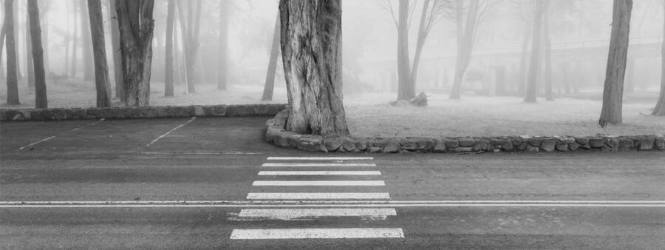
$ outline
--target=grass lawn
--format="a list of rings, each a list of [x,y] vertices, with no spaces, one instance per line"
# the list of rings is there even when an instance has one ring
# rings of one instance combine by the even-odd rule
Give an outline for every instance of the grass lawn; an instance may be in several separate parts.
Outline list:
[[[655,117],[648,115],[655,104],[655,94],[652,102],[628,102],[624,104],[623,114],[624,124],[617,126],[609,126],[603,130],[597,123],[601,108],[601,102],[592,100],[561,98],[551,102],[540,100],[535,104],[525,104],[520,97],[465,97],[461,100],[449,100],[446,95],[429,95],[429,106],[424,108],[408,106],[402,107],[394,107],[387,104],[368,104],[361,100],[381,100],[385,103],[393,99],[394,95],[387,94],[354,98],[347,103],[347,118],[352,135],[360,137],[371,136],[389,137],[394,136],[408,137],[429,136],[505,136],[512,135],[549,136],[562,135],[578,136],[602,134],[615,135],[665,134],[665,117]]]
[[[395,98],[395,93],[379,93],[345,96],[345,101],[348,123],[352,134],[356,136],[379,136],[383,137],[396,136],[496,136],[519,135],[543,136],[564,135],[590,135],[603,134],[614,135],[665,134],[665,117],[655,117],[648,115],[656,102],[656,90],[626,95],[624,105],[624,124],[601,129],[597,124],[601,106],[601,92],[582,93],[572,98],[560,98],[553,102],[541,100],[536,104],[525,104],[520,97],[490,97],[466,96],[457,101],[449,100],[445,94],[429,94],[429,106],[424,108],[414,107],[394,107],[387,104]],[[231,85],[227,91],[218,91],[215,85],[198,85],[196,94],[186,95],[184,85],[176,85],[176,97],[163,97],[163,83],[156,82],[151,85],[151,105],[157,106],[274,103],[286,103],[286,93],[284,88],[280,86],[276,87],[273,102],[261,102],[262,85]],[[95,103],[95,92],[93,83],[66,81],[49,83],[48,88],[49,107],[56,108],[79,107],[93,107]],[[8,106],[4,103],[6,91],[0,87],[0,108],[31,108],[34,104],[34,95],[27,91],[24,84],[20,84],[21,106]],[[114,98],[114,106],[120,106],[118,100]]]

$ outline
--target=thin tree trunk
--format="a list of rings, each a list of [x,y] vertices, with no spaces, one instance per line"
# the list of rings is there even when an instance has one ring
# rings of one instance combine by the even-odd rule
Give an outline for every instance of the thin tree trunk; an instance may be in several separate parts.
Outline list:
[[[67,23],[65,41],[65,51],[64,68],[64,72],[63,74],[68,77],[69,75],[70,69],[69,71],[70,63],[70,48],[72,32],[71,33],[72,21],[71,15],[67,15]],[[66,4],[65,2],[66,10],[68,13],[72,13],[70,7],[71,0],[70,2],[69,0]]]
[[[82,42],[84,70],[84,80],[89,81],[93,80],[94,71],[93,66],[93,57],[91,40],[90,25],[88,17],[87,5],[85,0],[80,0],[80,5],[81,9],[80,13],[81,17],[81,36]]]
[[[71,74],[70,74],[72,78],[76,78],[76,76],[78,69],[78,61],[79,61],[77,57],[78,51],[78,44],[80,31],[79,30],[80,26],[78,25],[78,21],[79,15],[73,14],[73,22],[72,26],[74,30],[73,42],[72,47],[71,68]],[[75,14],[77,7],[78,3],[74,3],[72,6]]]
[[[101,4],[101,0],[88,0],[89,24],[90,22],[92,44],[93,48],[95,76],[96,95],[97,107],[111,107],[111,92],[109,84],[109,77],[106,52],[104,33],[103,20]]]
[[[217,88],[221,90],[227,90],[228,71],[228,67],[227,63],[228,57],[228,38],[229,12],[228,10],[229,6],[228,1],[220,1],[220,13],[219,36],[218,60],[217,83]]]
[[[457,47],[458,45],[454,82],[450,95],[450,99],[461,99],[461,86],[464,80],[464,77],[471,60],[471,53],[473,50],[473,45],[475,38],[479,7],[479,0],[471,0],[470,5],[467,11],[466,20],[464,21],[463,16],[464,12],[463,5],[463,0],[457,0],[456,6],[457,20]]]
[[[629,43],[630,23],[633,1],[631,0],[614,0],[614,4],[612,28],[606,75],[604,86],[603,102],[602,109],[599,121],[599,126],[604,127],[608,124],[618,124],[622,123],[622,106],[623,90]]]
[[[530,22],[525,22],[525,31],[523,40],[522,45],[522,49],[520,63],[519,81],[517,87],[518,95],[525,95],[526,79],[528,74],[527,69],[528,65],[527,64],[529,57],[529,43],[532,37],[531,32],[531,27]]]
[[[420,21],[415,53],[410,75],[410,83],[408,87],[408,93],[415,97],[415,92],[420,62],[420,60],[425,42],[428,35],[428,32],[426,27],[427,15],[431,1],[429,0],[424,0],[423,7]]]
[[[145,106],[149,105],[150,84],[152,55],[152,43],[154,28],[153,10],[154,6],[154,0],[117,0],[116,5],[121,45],[122,65],[125,105],[130,106]]]
[[[534,15],[532,46],[529,72],[528,75],[526,87],[526,95],[524,101],[528,103],[534,103],[537,101],[538,83],[538,77],[540,73],[542,59],[541,53],[543,52],[542,45],[542,37],[543,39],[542,31],[544,20],[543,16],[544,12],[544,0],[536,0]]]
[[[165,96],[170,97],[174,96],[174,82],[173,78],[174,74],[174,54],[173,56],[174,46],[173,44],[174,40],[174,30],[175,0],[169,0],[168,3],[166,31],[165,66]]]
[[[661,47],[661,80],[660,93],[657,104],[652,113],[653,115],[658,116],[665,116],[665,23],[664,21],[663,28],[663,41]],[[665,3],[664,1],[663,5],[665,8]]]
[[[4,24],[6,32],[6,40],[7,60],[6,71],[7,77],[6,81],[7,89],[7,104],[12,105],[18,105],[20,104],[18,92],[18,74],[15,35],[14,28],[15,24],[14,20],[14,0],[5,0],[5,13]]]
[[[33,53],[31,40],[31,25],[30,20],[31,16],[26,14],[26,27],[25,32],[25,47],[26,69],[27,81],[26,81],[29,91],[33,91],[35,87],[35,75],[33,63]],[[26,1],[26,9],[29,13],[29,7],[30,3]]]
[[[280,51],[279,45],[280,39],[280,30],[279,13],[277,19],[275,23],[272,43],[269,61],[265,82],[262,98],[263,101],[271,101],[273,97],[274,86],[276,70],[277,66],[277,61]]]
[[[282,55],[290,109],[286,129],[298,133],[306,133],[325,136],[347,136],[349,132],[346,122],[342,98],[341,51],[342,22],[341,13],[341,0],[281,0],[279,5],[281,21],[281,41]]]
[[[19,19],[19,4],[20,3],[16,2],[13,5],[13,18],[14,28],[13,32],[14,36],[16,52],[16,60],[17,78],[20,83],[24,78],[23,72],[21,68],[22,67],[20,58],[20,54],[19,50],[20,46],[20,37],[19,39],[20,33],[21,25],[18,19]]]
[[[551,47],[550,24],[549,25],[550,19],[550,13],[549,6],[550,4],[548,0],[544,4],[544,17],[543,32],[545,43],[544,41],[544,46],[545,71],[544,73],[545,91],[546,101],[554,101],[552,81],[551,51]]]
[[[409,0],[401,0],[399,2],[398,35],[397,50],[398,88],[398,100],[408,100],[414,97],[416,93],[409,93],[409,87],[411,78],[410,74],[411,72],[410,68],[409,43],[408,35],[409,31],[408,27],[409,11]]]
[[[34,71],[35,89],[35,108],[47,108],[48,104],[46,90],[44,63],[44,57],[42,44],[41,25],[39,14],[40,14],[37,0],[28,0],[28,10],[31,44],[33,59],[32,57]]]

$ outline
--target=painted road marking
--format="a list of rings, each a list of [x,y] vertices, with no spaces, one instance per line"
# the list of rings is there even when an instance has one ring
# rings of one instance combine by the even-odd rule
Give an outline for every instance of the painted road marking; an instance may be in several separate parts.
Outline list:
[[[208,207],[239,208],[309,208],[326,207],[371,208],[394,207],[414,208],[427,207],[632,207],[655,208],[665,207],[665,201],[648,200],[640,201],[623,201],[615,200],[601,201],[597,200],[591,201],[556,201],[552,200],[518,201],[477,200],[459,201],[448,200],[434,201],[406,201],[384,200],[272,200],[213,200],[209,201],[0,201],[0,208],[28,208],[32,207],[51,208],[103,207],[108,208],[116,207],[120,208],[127,207]]]
[[[45,138],[35,142],[29,144],[21,147],[20,146],[19,151],[23,151],[24,149],[29,148],[36,145],[53,139],[57,137],[55,136],[52,136]]]
[[[261,165],[263,166],[261,167],[376,167],[376,164],[372,163],[265,163]]]
[[[267,160],[270,161],[346,161],[344,160],[351,161],[356,160],[360,161],[365,160],[372,160],[375,158],[371,157],[268,157]]]
[[[404,234],[402,228],[286,228],[282,229],[234,229],[231,235],[230,239],[315,239],[350,239],[354,238],[358,239],[379,238],[404,238]]]
[[[250,193],[246,196],[248,200],[314,200],[327,200],[334,199],[338,200],[343,199],[390,199],[389,193]]]
[[[397,216],[396,209],[392,208],[314,208],[291,208],[289,209],[242,209],[238,216],[242,218],[265,218],[285,220],[304,218],[333,217],[379,217],[384,218],[388,216]]]
[[[187,125],[192,122],[196,119],[196,117],[192,117],[192,118],[185,122],[179,125],[165,133],[156,138],[146,145],[146,147],[149,147],[161,139],[167,136],[173,132]]]
[[[380,176],[382,172],[378,171],[261,171],[257,174],[260,176],[325,176],[329,175],[338,176]]]
[[[386,186],[384,181],[371,180],[369,181],[255,181],[251,184],[254,186]]]

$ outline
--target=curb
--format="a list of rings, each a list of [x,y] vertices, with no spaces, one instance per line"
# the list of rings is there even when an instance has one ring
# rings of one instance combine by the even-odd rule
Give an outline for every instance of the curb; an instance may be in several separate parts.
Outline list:
[[[60,121],[65,120],[120,119],[151,119],[166,118],[205,117],[240,117],[273,116],[286,108],[286,104],[254,104],[252,105],[225,105],[203,106],[165,106],[131,107],[93,108],[63,108],[41,109],[12,109],[0,110],[0,121],[4,122],[17,121]]]
[[[340,152],[363,153],[395,153],[406,152],[439,153],[528,152],[555,152],[596,151],[613,152],[636,151],[665,151],[665,135],[611,136],[589,136],[581,137],[565,136],[543,137],[517,136],[485,137],[446,137],[440,138],[418,137],[366,138],[350,137],[324,137],[316,135],[307,135],[299,134],[285,130],[286,121],[288,117],[288,110],[283,110],[266,122],[266,129],[265,140],[274,145],[285,148],[291,148],[313,152]]]

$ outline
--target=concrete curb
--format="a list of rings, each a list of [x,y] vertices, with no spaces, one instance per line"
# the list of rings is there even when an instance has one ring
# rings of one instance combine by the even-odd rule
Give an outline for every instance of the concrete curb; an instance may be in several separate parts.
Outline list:
[[[314,135],[304,135],[284,130],[288,116],[288,110],[283,110],[266,122],[266,127],[265,141],[277,146],[315,152],[391,153],[408,152],[437,153],[510,152],[559,152],[588,151],[592,150],[609,152],[632,151],[665,151],[665,135],[616,136],[591,136],[579,137],[565,136],[543,137],[514,136],[494,137],[454,137],[436,138],[420,137],[368,138],[346,137],[325,137]]]
[[[165,118],[204,117],[240,117],[263,116],[273,116],[286,108],[286,104],[254,104],[250,105],[225,105],[203,106],[165,106],[131,107],[93,108],[64,108],[42,109],[7,109],[0,110],[0,122],[19,121],[49,121],[72,120],[113,119],[152,119]]]

